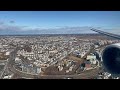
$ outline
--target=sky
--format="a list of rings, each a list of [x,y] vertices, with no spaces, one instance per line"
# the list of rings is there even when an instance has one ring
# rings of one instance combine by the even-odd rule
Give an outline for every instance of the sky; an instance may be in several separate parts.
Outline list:
[[[50,32],[55,32],[54,29],[56,29],[56,27],[59,31],[57,32],[65,32],[65,28],[77,27],[81,28],[82,27],[91,27],[100,28],[104,31],[106,31],[116,33],[120,33],[120,11],[0,11],[0,29],[4,34],[7,30],[10,34],[11,31],[10,30],[20,33],[17,31],[27,31],[26,33],[31,31],[33,32],[37,30],[38,31],[45,29],[47,29],[47,31],[45,32],[44,30],[44,33]],[[91,31],[86,29],[86,30],[87,31],[83,30],[79,33],[85,32],[86,33],[91,33]],[[77,33],[78,30],[75,30],[73,31]],[[67,32],[70,33],[68,31],[66,29],[66,34]],[[62,28],[64,30],[59,29],[58,28]]]

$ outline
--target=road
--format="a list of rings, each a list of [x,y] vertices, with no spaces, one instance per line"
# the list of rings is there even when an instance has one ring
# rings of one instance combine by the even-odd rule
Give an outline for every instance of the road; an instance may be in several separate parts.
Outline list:
[[[99,70],[99,68],[98,68],[91,70],[82,72],[81,74],[69,75],[45,75],[38,78],[43,79],[47,79],[45,78],[50,79],[63,79],[67,78],[78,79],[89,79],[96,76],[98,74]]]
[[[0,76],[0,79],[2,79],[5,72],[8,68],[10,65],[11,62],[12,64],[14,60],[16,55],[17,51],[18,48],[15,49],[15,50],[10,53],[10,56],[7,61],[5,66],[4,67],[4,68]]]

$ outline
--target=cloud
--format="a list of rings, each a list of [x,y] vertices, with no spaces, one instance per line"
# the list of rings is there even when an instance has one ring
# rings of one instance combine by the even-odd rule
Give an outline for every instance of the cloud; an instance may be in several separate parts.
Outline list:
[[[30,26],[21,26],[21,28],[28,28]]]
[[[3,24],[4,25],[0,25],[0,34],[73,34],[88,33],[95,33],[91,31],[89,27],[65,27],[67,26],[59,28],[54,28],[42,29],[38,27],[39,28],[26,28],[29,26],[17,26],[13,25],[15,26],[11,25]]]
[[[18,26],[14,26],[6,25],[0,25],[0,30],[22,30],[22,28]]]
[[[89,33],[97,33],[92,31],[91,32],[90,27],[86,26],[81,27],[83,26],[80,26],[75,27],[65,26],[57,26],[57,28],[53,28],[43,29],[41,27],[35,28],[31,28],[28,26],[17,26],[13,24],[14,25],[9,25],[3,22],[0,22],[0,34],[8,34],[12,35],[13,34],[74,34]],[[101,29],[100,27],[93,27],[107,32],[108,31],[109,33],[110,30]],[[112,28],[111,31],[115,32],[115,31],[117,32],[120,30],[116,30],[112,31],[114,30]],[[11,23],[15,23],[13,22],[15,21],[11,22]]]
[[[8,22],[12,24],[16,22],[12,20]]]
[[[0,21],[0,25],[3,25],[5,23],[2,21]]]

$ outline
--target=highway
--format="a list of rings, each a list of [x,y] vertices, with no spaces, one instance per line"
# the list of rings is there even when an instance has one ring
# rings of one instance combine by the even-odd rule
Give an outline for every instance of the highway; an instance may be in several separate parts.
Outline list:
[[[5,72],[8,68],[11,62],[13,62],[13,61],[15,57],[16,52],[17,54],[17,49],[15,50],[12,52],[11,52],[10,56],[7,61],[5,66],[4,67],[4,68],[0,76],[0,79],[2,79]],[[13,59],[13,57],[14,57],[14,58]]]
[[[0,80],[2,78],[4,73],[8,66],[8,61],[10,60],[7,60],[6,65],[5,65],[3,70],[2,71],[1,75],[0,76]]]
[[[99,68],[96,68],[96,69],[85,71],[80,74],[68,75],[45,75],[38,78],[43,79],[47,79],[45,78],[50,79],[65,79],[69,78],[76,79],[89,79],[96,76],[98,74],[99,70]]]

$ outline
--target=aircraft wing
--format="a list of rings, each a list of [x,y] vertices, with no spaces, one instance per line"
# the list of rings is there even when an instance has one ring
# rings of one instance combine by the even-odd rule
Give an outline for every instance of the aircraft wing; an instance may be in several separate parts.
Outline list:
[[[91,30],[99,33],[104,35],[112,37],[118,39],[120,39],[120,35],[110,33],[99,30],[92,28]]]

